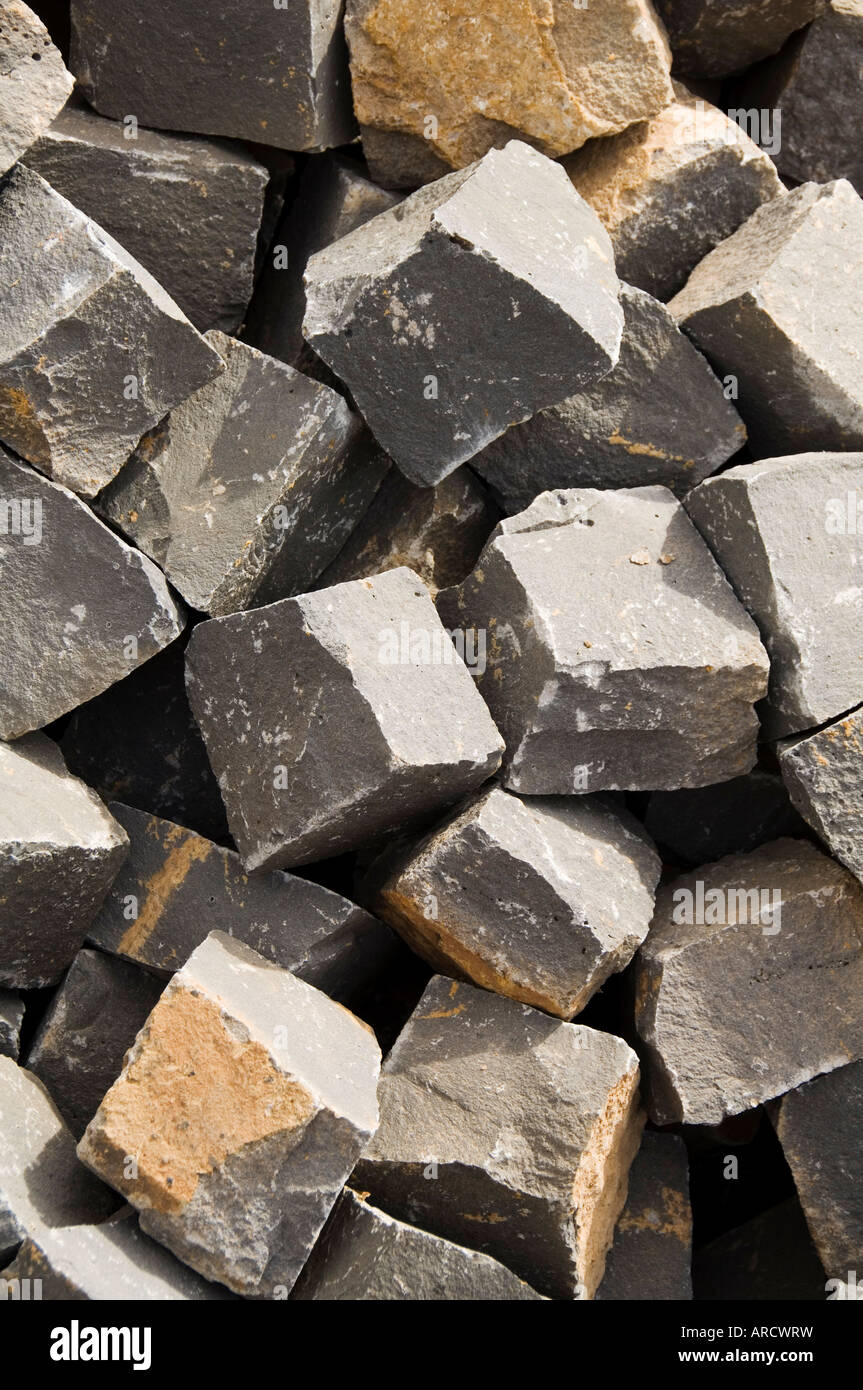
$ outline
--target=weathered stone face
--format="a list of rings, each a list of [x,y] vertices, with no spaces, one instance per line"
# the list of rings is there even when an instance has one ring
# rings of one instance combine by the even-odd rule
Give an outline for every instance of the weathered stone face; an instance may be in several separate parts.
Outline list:
[[[408,569],[401,569],[199,625],[187,650],[189,696],[221,788],[232,833],[247,872],[299,865],[364,845],[435,814],[486,781],[498,768],[503,744],[466,667],[437,616],[425,587]]]
[[[851,450],[863,448],[863,376],[860,371],[863,331],[863,202],[844,179],[825,185],[808,183],[759,208],[741,228],[700,262],[686,286],[668,305],[678,322],[710,360],[720,377],[735,376],[739,387],[739,411],[747,426],[754,452],[763,458],[814,450]]]
[[[528,795],[567,794],[605,789],[674,788],[704,785],[747,772],[755,760],[756,718],[752,706],[766,691],[767,659],[753,624],[672,494],[661,487],[614,491],[575,490],[543,494],[524,512],[499,524],[469,579],[437,597],[444,623],[488,632],[488,660],[478,686],[507,742],[505,785]]]
[[[687,1151],[683,1140],[677,1135],[644,1132],[641,1146],[630,1170],[627,1202],[615,1229],[613,1245],[607,1256],[605,1274],[596,1295],[599,1300],[618,1301],[692,1300],[692,1213],[690,1203]]]
[[[474,161],[516,133],[549,155],[559,155],[577,148],[592,136],[609,134],[654,114],[671,100],[668,47],[651,5],[644,0],[610,0],[588,6],[565,0],[539,7],[528,0],[452,0],[443,7],[418,6],[409,0],[348,0],[346,18],[355,106],[373,176],[384,183],[414,185]]]
[[[376,1084],[381,1055],[370,1029],[327,997],[223,934],[214,932],[172,980],[128,1054],[122,1074],[108,1093],[79,1145],[79,1156],[139,1209],[143,1228],[199,1273],[251,1298],[283,1297],[295,1281],[355,1161],[377,1125]],[[126,1156],[136,1155],[133,1176]]]
[[[644,817],[644,826],[651,838],[677,862],[692,867],[719,859],[733,853],[749,851],[768,841],[786,836],[803,837],[806,833],[803,821],[794,809],[781,778],[757,767],[746,776],[698,789],[651,793]]]
[[[781,772],[793,804],[835,857],[863,881],[863,825],[861,821],[860,779],[863,772],[863,709],[858,708],[844,718],[829,724],[825,728],[781,743],[778,749]]]
[[[721,77],[741,70],[760,60],[778,52],[792,33],[806,25],[824,9],[827,0],[655,0],[659,15],[668,31],[675,62],[675,70],[701,77]]]
[[[645,1046],[646,1092],[650,1117],[657,1123],[713,1124],[778,1095],[822,1072],[846,1065],[863,1054],[863,889],[849,873],[805,841],[779,840],[745,855],[732,856],[682,877],[659,892],[654,925],[636,961],[636,1025]]]
[[[758,625],[771,659],[769,699],[764,714],[765,729],[773,737],[799,732],[835,717],[863,701],[863,593],[858,586],[863,540],[855,525],[854,500],[863,484],[863,453],[822,453],[778,458],[730,469],[719,478],[708,480],[686,497],[686,508]]]
[[[64,66],[61,56],[40,18],[20,0],[2,0],[0,7],[0,174],[5,174],[42,134],[63,106],[74,85],[74,79]]]
[[[20,463],[0,447],[0,498],[4,525],[0,531],[0,625],[5,636],[0,651],[0,737],[9,739],[42,727],[117,682],[174,640],[183,628],[184,620],[157,566],[113,534],[73,493]]]
[[[535,798],[524,800],[498,787],[483,791],[423,839],[386,855],[371,871],[372,900],[376,909],[433,968],[567,1019],[572,1018],[613,972],[624,969],[647,934],[661,863],[633,820],[591,799]]]
[[[57,981],[83,942],[86,933],[128,850],[128,838],[93,792],[67,772],[57,746],[39,733],[10,744],[0,743],[0,771],[4,796],[0,808],[0,987],[40,988]]]
[[[560,167],[517,140],[466,169],[448,175],[309,259],[306,274],[307,308],[303,331],[308,342],[347,385],[379,442],[414,483],[435,484],[510,427],[604,375],[617,361],[623,324],[611,244],[596,215],[580,198]],[[525,373],[525,353],[531,359],[531,372]]]
[[[112,0],[74,0],[72,7],[72,46],[70,64],[88,101],[104,115],[121,120],[131,108],[143,126],[250,140],[290,150],[317,150],[348,143],[355,133],[345,46],[341,29],[342,5],[331,0],[305,0],[293,5],[255,5],[244,14],[240,25],[232,3],[201,6],[196,0],[174,0],[170,8],[154,7],[146,0],[131,0],[119,10]]]
[[[497,1258],[538,1291],[557,1299],[591,1298],[601,1278],[615,1222],[624,1204],[628,1170],[638,1146],[643,1121],[637,1100],[638,1066],[635,1055],[620,1038],[552,1019],[528,1007],[441,977],[434,977],[389,1057],[380,1081],[381,1124],[351,1180],[390,1214]]]

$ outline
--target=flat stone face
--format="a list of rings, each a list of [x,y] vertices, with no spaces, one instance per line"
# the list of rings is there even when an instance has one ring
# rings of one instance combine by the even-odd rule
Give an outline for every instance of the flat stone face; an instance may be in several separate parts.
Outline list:
[[[729,854],[749,851],[770,840],[788,836],[805,836],[805,825],[792,806],[781,778],[757,767],[751,773],[722,783],[697,789],[651,793],[644,817],[645,828],[652,839],[678,862],[693,867],[719,859]]]
[[[550,1018],[524,1005],[442,977],[434,977],[389,1056],[380,1082],[381,1123],[351,1181],[390,1214],[498,1259],[537,1291],[555,1299],[591,1298],[600,1280],[615,1222],[624,1204],[629,1166],[638,1146],[643,1120],[637,1101],[638,1058],[620,1038]]]
[[[162,984],[137,967],[87,948],[78,952],[54,997],[27,1054],[26,1066],[43,1081],[75,1138],[80,1138],[102,1099],[122,1069],[124,1056],[161,994]]]
[[[99,499],[99,512],[163,568],[171,583],[194,609],[217,616],[305,591],[337,553],[373,497],[390,464],[338,392],[310,380],[285,364],[216,331],[205,336],[225,364],[225,373],[182,404],[144,438],[120,475]]]
[[[613,370],[591,387],[513,427],[474,458],[472,464],[512,514],[525,508],[543,491],[571,487],[612,488],[658,484],[683,494],[737,453],[746,441],[746,427],[704,357],[692,346],[663,305],[643,291],[624,284],[621,295],[625,324],[619,360]]]
[[[354,1163],[378,1124],[376,1089],[381,1054],[370,1029],[324,995],[221,933],[213,933],[172,980],[127,1056],[123,1072],[105,1098],[79,1145],[79,1156],[140,1210],[142,1228],[198,1272],[250,1298],[283,1297],[294,1283]],[[136,1155],[136,1175],[129,1177],[128,1155]]]
[[[306,0],[278,8],[272,4],[251,6],[238,24],[235,6],[227,0],[202,6],[195,0],[174,0],[169,9],[155,8],[146,0],[132,0],[119,10],[112,0],[73,0],[71,65],[86,99],[105,116],[121,119],[132,109],[143,126],[244,139],[291,150],[315,150],[348,143],[355,135],[345,43],[341,29],[341,5],[330,0]]]
[[[315,883],[279,871],[249,880],[243,873],[238,856],[180,826],[112,802],[111,812],[129,836],[130,853],[89,930],[89,940],[99,947],[161,974],[174,973],[214,929],[233,936],[300,978],[345,1002],[380,969],[392,951],[392,932],[354,903]]]
[[[712,249],[736,231],[761,204],[781,195],[784,190],[773,162],[745,132],[722,111],[675,82],[675,101],[648,121],[636,123],[617,136],[592,142],[565,160],[563,165],[577,189],[597,213],[611,238],[617,271],[622,279],[665,301],[682,289],[694,268]]]
[[[197,329],[234,332],[241,323],[252,294],[255,257],[269,175],[267,169],[240,148],[138,128],[129,139],[130,126],[102,118],[81,103],[70,103],[27,153],[27,164],[112,236],[155,277]]]
[[[57,981],[82,943],[93,919],[128,850],[127,837],[94,793],[67,772],[60,751],[42,734],[29,736],[11,745],[0,742],[0,777],[4,793],[0,810],[0,987],[41,988]]]
[[[3,0],[0,4],[0,148],[0,175],[9,170],[46,129],[63,106],[74,85],[74,78],[65,68],[62,58],[40,18],[20,0]]]
[[[636,1023],[645,1047],[648,1110],[655,1123],[715,1124],[863,1055],[863,889],[849,873],[805,841],[779,839],[746,855],[732,856],[688,874],[659,891],[653,928],[636,961]]]
[[[402,567],[380,576],[289,599],[269,607],[198,625],[186,656],[189,696],[225,801],[231,831],[247,872],[302,864],[351,850],[439,811],[484,782],[498,767],[503,744],[465,665],[437,616],[426,589],[412,572]]]
[[[296,1301],[544,1301],[542,1297],[495,1260],[397,1220],[365,1202],[348,1187],[341,1196],[292,1296]]]
[[[863,487],[863,453],[822,453],[779,458],[733,468],[718,478],[707,481],[686,498],[686,508],[756,621],[771,659],[769,702],[765,714],[766,730],[773,737],[799,732],[840,715],[863,701],[863,591],[858,587],[863,541],[855,523],[857,490]]]
[[[572,1018],[612,973],[624,969],[647,934],[661,864],[633,819],[589,798],[520,798],[498,787],[480,792],[440,826],[415,843],[385,855],[371,871],[374,907],[433,968],[567,1019]]]
[[[16,992],[0,988],[0,1054],[17,1060],[19,1049],[21,1024],[24,1016],[24,1002]]]
[[[806,822],[813,828],[833,855],[863,881],[863,828],[861,798],[861,778],[863,774],[863,707],[816,732],[786,741],[778,747],[781,772],[792,802]]]
[[[37,1235],[47,1227],[71,1226],[103,1221],[118,1205],[115,1197],[77,1161],[73,1138],[41,1082],[9,1058],[0,1055],[0,1119],[4,1141],[0,1148],[0,1257],[5,1262],[28,1235]]]
[[[645,1132],[640,1149],[630,1170],[627,1202],[616,1226],[613,1245],[607,1256],[605,1274],[597,1293],[597,1300],[621,1301],[692,1300],[692,1213],[690,1204],[687,1151],[683,1140],[676,1135]]]
[[[517,140],[466,169],[449,175],[310,258],[306,272],[307,308],[303,331],[307,341],[348,386],[377,439],[413,482],[433,485],[511,426],[605,375],[618,359],[622,322],[611,244],[596,215],[581,199],[559,166]]]
[[[854,450],[863,447],[863,377],[860,370],[863,340],[863,202],[845,179],[825,185],[808,183],[758,209],[738,231],[703,260],[669,308],[721,377],[738,377],[740,410],[757,455],[772,457],[814,449]]]
[[[220,356],[205,342],[157,282],[117,242],[27,167],[19,166],[9,175],[0,192],[0,437],[27,460],[85,497],[93,496],[117,473],[143,433],[154,426],[169,409],[224,370]]]
[[[462,581],[469,574],[501,513],[483,485],[467,467],[462,467],[433,488],[421,488],[409,482],[397,469],[391,469],[371,504],[340,553],[319,578],[315,586],[321,588],[356,579],[367,578],[403,565],[417,573],[432,593]]]
[[[810,22],[823,10],[826,0],[655,0],[657,11],[668,31],[677,70],[699,77],[721,77],[741,70],[760,60],[778,52],[792,33]]]
[[[508,789],[532,795],[568,794],[605,789],[674,788],[704,785],[745,773],[754,764],[757,721],[752,706],[767,690],[767,658],[753,625],[678,502],[663,487],[613,491],[577,490],[543,494],[524,512],[500,523],[466,583],[438,595],[438,608],[447,627],[475,628],[488,633],[488,659],[477,683],[507,743],[505,779]]]
[[[0,447],[0,615],[4,639],[0,653],[0,737],[10,739],[43,726],[107,689],[175,639],[185,623],[158,567],[112,533],[73,493],[18,462]]]
[[[859,1061],[821,1076],[784,1096],[775,1126],[794,1179],[807,1222],[826,1274],[847,1281],[852,1270],[858,1270],[863,1256],[863,1200],[859,1186],[860,1136],[863,1125],[863,1062]]]
[[[592,136],[609,134],[654,114],[671,100],[668,47],[651,5],[644,0],[604,0],[604,4],[584,6],[569,0],[539,7],[527,0],[457,0],[443,8],[418,6],[410,0],[348,0],[346,19],[355,107],[373,177],[410,185],[466,165],[517,134],[549,155],[560,155],[577,148]]]

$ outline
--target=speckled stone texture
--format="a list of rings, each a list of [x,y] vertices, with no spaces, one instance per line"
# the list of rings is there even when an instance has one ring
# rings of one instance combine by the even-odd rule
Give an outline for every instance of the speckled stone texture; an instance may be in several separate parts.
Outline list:
[[[0,4],[0,174],[6,173],[40,136],[64,105],[74,85],[74,77],[66,70],[61,56],[40,17],[19,0],[3,0]]]
[[[863,775],[863,708],[857,708],[845,717],[828,724],[822,729],[784,741],[778,747],[781,772],[792,803],[834,856],[863,881],[863,800],[861,796],[861,779]]]

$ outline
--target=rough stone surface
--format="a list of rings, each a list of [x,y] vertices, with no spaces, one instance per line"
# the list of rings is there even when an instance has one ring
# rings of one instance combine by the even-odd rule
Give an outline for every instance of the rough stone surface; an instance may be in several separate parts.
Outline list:
[[[613,488],[659,484],[681,494],[715,471],[745,445],[746,429],[707,362],[680,331],[664,306],[645,292],[625,285],[621,294],[624,328],[619,360],[611,372],[589,388],[511,428],[473,459],[472,466],[485,478],[510,514],[526,508],[542,491],[570,487]]]
[[[13,991],[0,989],[0,1054],[17,1060],[19,1049],[21,1024],[24,1016],[24,1003],[20,996]]]
[[[205,337],[226,365],[224,374],[181,404],[145,438],[117,478],[99,499],[99,512],[163,568],[169,580],[193,608],[217,616],[305,591],[339,550],[373,498],[390,463],[340,395],[253,348],[215,331]]]
[[[66,70],[61,56],[40,18],[20,0],[3,0],[0,4],[0,174],[6,173],[40,136],[63,106],[74,85],[74,77]]]
[[[346,18],[355,106],[373,176],[384,182],[413,185],[466,165],[517,134],[550,155],[566,154],[594,136],[607,135],[655,113],[671,100],[669,50],[651,4],[644,0],[609,0],[587,6],[567,0],[539,6],[528,0],[455,0],[440,7],[417,5],[411,0],[348,0]]]
[[[696,789],[651,793],[644,817],[645,828],[652,839],[678,862],[693,867],[722,858],[729,854],[749,851],[771,840],[786,836],[806,836],[804,823],[792,806],[781,777],[756,767],[751,773],[714,785]]]
[[[10,739],[43,726],[107,689],[175,639],[185,623],[159,569],[149,560],[117,537],[71,492],[20,463],[0,448],[0,626],[4,634],[0,659],[0,737]]]
[[[861,801],[861,777],[863,773],[863,706],[850,714],[818,731],[781,743],[778,750],[782,775],[792,802],[806,822],[813,828],[833,855],[863,881],[863,805]]]
[[[198,625],[188,648],[187,665],[188,694],[219,781],[232,833],[247,872],[293,866],[354,849],[442,809],[484,782],[499,766],[502,742],[462,660],[436,614],[427,590],[412,572],[402,567],[388,573]]]
[[[735,232],[761,204],[781,195],[784,190],[771,158],[724,112],[675,83],[675,101],[649,121],[636,123],[615,137],[592,142],[563,162],[577,190],[593,207],[611,237],[619,276],[665,302],[681,289],[698,263],[717,245]]]
[[[506,786],[526,794],[567,794],[605,789],[672,788],[699,786],[740,775],[754,764],[757,721],[752,706],[767,690],[767,659],[754,626],[673,494],[661,487],[614,491],[577,490],[543,494],[524,512],[499,524],[467,582],[438,596],[438,607],[447,626],[475,627],[488,632],[489,658],[477,684],[507,742]]]
[[[340,1198],[319,1241],[293,1292],[293,1299],[301,1301],[526,1301],[543,1299],[496,1260],[399,1221],[371,1206],[348,1187]]]
[[[613,1301],[692,1300],[692,1214],[690,1205],[687,1151],[682,1139],[675,1135],[645,1132],[640,1149],[630,1170],[627,1202],[615,1229],[614,1242],[606,1260],[605,1274],[597,1293],[597,1300]]]
[[[674,57],[675,69],[699,77],[722,77],[741,70],[777,52],[794,32],[807,24],[823,10],[826,0],[655,0],[657,10],[668,31]]]
[[[6,1056],[0,1056],[0,1123],[4,1139],[0,1147],[0,1259],[4,1264],[28,1235],[40,1233],[44,1228],[80,1225],[104,1220],[118,1205],[114,1195],[85,1170],[76,1158],[74,1140],[41,1082]]]
[[[89,498],[117,473],[143,433],[154,426],[169,409],[223,370],[223,364],[153,277],[116,241],[57,192],[36,173],[21,165],[12,171],[0,192],[0,437],[19,454],[51,476]]]
[[[73,1135],[80,1138],[102,1099],[122,1069],[124,1056],[158,999],[164,985],[136,967],[87,948],[78,952],[40,1025],[26,1058],[26,1067],[43,1081]]]
[[[693,1280],[696,1299],[707,1301],[769,1301],[774,1302],[825,1301],[825,1276],[812,1242],[799,1203],[790,1199],[749,1220],[696,1252],[693,1267]]]
[[[139,1208],[143,1228],[199,1273],[251,1298],[279,1297],[293,1285],[353,1165],[379,1122],[375,1092],[381,1054],[370,1029],[326,996],[222,933],[213,933],[174,977],[127,1056],[126,1065],[78,1145],[79,1156]],[[127,1177],[129,1153],[137,1157],[137,1177]]]
[[[90,942],[162,975],[174,973],[214,929],[241,941],[300,978],[345,1003],[380,969],[392,951],[392,932],[355,904],[316,883],[277,871],[251,880],[243,874],[238,856],[175,824],[112,802],[110,810],[129,837],[130,853],[89,931]]]
[[[307,308],[303,331],[308,342],[347,385],[379,442],[414,483],[434,485],[512,425],[597,380],[617,362],[623,321],[610,241],[599,221],[556,164],[517,140],[466,169],[450,174],[310,258],[306,273]]]
[[[35,988],[57,981],[82,943],[93,919],[128,850],[127,836],[91,790],[67,772],[58,747],[39,733],[10,744],[0,743],[0,958],[0,987]]]
[[[252,292],[256,251],[269,175],[266,167],[240,148],[142,129],[129,139],[126,125],[102,118],[80,103],[70,103],[27,154],[27,163],[68,200],[107,231],[156,278],[197,329],[234,332],[243,320]]]
[[[524,1005],[442,977],[434,977],[389,1056],[380,1082],[381,1126],[354,1173],[353,1184],[392,1215],[498,1259],[539,1292],[558,1299],[592,1298],[602,1274],[616,1219],[624,1205],[629,1167],[638,1146],[643,1120],[637,1101],[638,1065],[636,1056],[621,1039],[551,1018]]]
[[[480,481],[464,466],[433,488],[419,488],[407,480],[397,469],[391,469],[372,503],[340,553],[319,578],[315,587],[321,588],[356,579],[366,578],[405,565],[419,575],[432,593],[462,581],[469,574],[501,513]]]
[[[121,120],[131,109],[144,126],[244,139],[291,150],[316,150],[349,142],[355,133],[340,0],[305,0],[276,8],[272,3],[246,7],[240,23],[235,5],[224,0],[202,6],[195,0],[173,0],[170,6],[153,6],[149,0],[130,0],[119,9],[113,0],[73,0],[71,65],[86,98],[101,114]]]
[[[526,801],[496,786],[479,793],[418,842],[385,854],[371,872],[374,907],[433,968],[570,1020],[611,974],[624,968],[648,933],[661,863],[633,819],[592,799],[532,798]]]
[[[764,724],[772,737],[800,732],[842,714],[863,701],[863,589],[859,588],[863,538],[847,511],[863,485],[863,453],[825,454],[791,456],[733,468],[718,478],[708,480],[686,498],[687,509],[760,629],[771,660],[769,698]]]
[[[746,855],[732,856],[694,871],[659,891],[653,928],[636,961],[636,1024],[644,1044],[649,1116],[657,1123],[715,1124],[863,1055],[863,889],[849,873],[805,841],[779,839]]]
[[[846,180],[823,185],[808,183],[759,208],[737,232],[704,259],[668,307],[721,377],[736,376],[739,389],[739,408],[757,455],[770,457],[813,449],[859,450],[863,442],[863,202]]]

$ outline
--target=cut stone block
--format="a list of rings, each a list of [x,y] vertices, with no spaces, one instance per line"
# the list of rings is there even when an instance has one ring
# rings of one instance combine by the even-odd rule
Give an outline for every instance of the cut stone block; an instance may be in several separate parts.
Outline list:
[[[397,469],[391,469],[366,513],[339,554],[318,579],[315,587],[320,588],[368,577],[405,565],[419,575],[432,593],[460,582],[469,574],[501,513],[480,481],[464,466],[433,488],[419,488],[407,480]]]
[[[758,624],[771,659],[769,701],[763,715],[768,733],[773,737],[800,732],[839,715],[863,702],[863,590],[860,586],[860,568],[863,563],[863,535],[845,512],[863,485],[863,453],[794,455],[736,467],[689,493],[685,505],[742,600]]]
[[[104,1096],[122,1069],[124,1056],[160,996],[164,985],[133,965],[92,950],[81,950],[75,957],[38,1030],[27,1055],[26,1066],[43,1081],[75,1139],[80,1138]]]
[[[792,1302],[825,1300],[825,1275],[812,1242],[799,1202],[795,1199],[789,1199],[737,1227],[696,1252],[693,1265],[695,1299],[703,1301],[753,1301]]]
[[[603,1272],[605,1255],[625,1199],[628,1170],[639,1143],[644,1116],[638,1106],[638,1061],[620,1038],[551,1018],[515,1001],[435,976],[389,1056],[380,1083],[381,1124],[351,1180],[391,1215],[498,1259],[538,1292],[557,1299],[592,1298]]]
[[[174,977],[128,1054],[123,1072],[109,1092],[78,1146],[79,1156],[139,1208],[141,1227],[199,1273],[251,1298],[284,1297],[295,1281],[358,1156],[378,1124],[376,1087],[381,1055],[371,1030],[326,996],[222,933],[213,933]],[[127,1155],[135,1155],[136,1176],[130,1177]]]
[[[692,872],[659,891],[653,928],[636,961],[636,1025],[644,1043],[649,1116],[657,1123],[715,1124],[863,1055],[863,888],[848,872],[805,841],[779,839],[746,855],[731,856]]]
[[[687,1150],[683,1140],[675,1135],[645,1132],[640,1149],[630,1170],[627,1202],[616,1226],[613,1245],[607,1256],[605,1274],[597,1293],[597,1300],[619,1301],[692,1300],[692,1213],[690,1204]]]
[[[198,0],[172,0],[170,7],[154,6],[147,0],[129,0],[119,9],[113,0],[72,0],[71,66],[89,103],[106,116],[121,119],[132,110],[143,126],[244,139],[290,150],[315,150],[349,143],[355,134],[340,0],[305,0],[287,5],[267,3],[244,8],[241,21],[233,5],[201,6]]]
[[[574,487],[611,488],[659,484],[681,494],[718,469],[742,448],[746,440],[746,427],[704,357],[694,348],[663,305],[643,291],[623,285],[621,298],[625,322],[618,364],[595,385],[511,428],[473,459],[472,465],[494,490],[509,513],[521,511],[545,490]]]
[[[429,817],[482,784],[499,766],[503,743],[459,653],[438,618],[426,589],[412,572],[403,567],[378,576],[290,599],[269,607],[203,623],[196,628],[186,656],[189,697],[219,781],[232,834],[247,872],[288,867],[343,853]]]
[[[99,513],[163,568],[169,580],[193,608],[217,616],[305,591],[340,549],[372,499],[390,464],[341,395],[246,345],[215,331],[205,337],[226,365],[224,374],[184,402],[144,439],[124,469],[98,500]]]
[[[22,165],[13,170],[0,191],[0,438],[16,452],[83,496],[92,497],[117,473],[144,432],[156,425],[166,412],[224,370],[220,356],[201,337],[153,277],[105,231],[54,190],[41,176]]]
[[[196,328],[234,332],[243,320],[252,293],[255,260],[269,174],[267,168],[241,149],[210,141],[160,133],[101,118],[81,103],[70,103],[27,154],[27,165],[112,236],[154,276]]]
[[[644,818],[645,829],[654,841],[680,863],[693,867],[722,858],[730,854],[750,851],[773,839],[806,835],[806,827],[793,807],[781,778],[757,767],[747,775],[708,787],[651,794]]]
[[[126,834],[92,791],[68,773],[58,747],[39,733],[10,744],[0,743],[0,851],[0,987],[41,988],[57,981],[83,942],[88,929],[129,848]]]
[[[113,1193],[96,1180],[76,1159],[74,1140],[41,1082],[9,1058],[0,1055],[0,1123],[4,1140],[0,1147],[0,1260],[4,1265],[29,1234],[38,1235],[45,1227],[76,1226],[105,1220],[119,1205]]]
[[[177,970],[213,929],[234,937],[304,980],[345,1003],[378,972],[394,949],[391,931],[349,900],[313,882],[280,872],[248,880],[236,855],[182,827],[113,802],[110,810],[129,837],[130,853],[89,931],[89,940],[104,951],[112,952],[164,976]]]
[[[310,258],[306,273],[307,308],[303,331],[308,342],[347,385],[377,439],[412,481],[427,486],[438,482],[512,425],[599,379],[617,362],[622,328],[619,288],[608,234],[557,164],[517,140],[466,169],[449,175]]]
[[[277,228],[268,260],[255,293],[242,337],[260,350],[314,375],[314,363],[320,364],[303,339],[302,329],[306,300],[303,278],[310,255],[342,238],[401,201],[400,195],[383,190],[370,181],[353,161],[339,157],[325,156],[310,159],[303,173],[296,196]]]
[[[10,739],[43,726],[105,690],[176,639],[185,623],[159,568],[103,525],[75,494],[15,460],[0,447],[0,627],[5,635],[0,653],[0,737]]]
[[[41,135],[64,105],[74,86],[74,78],[66,69],[61,56],[40,17],[19,0],[3,0],[0,4],[0,174],[5,174]]]
[[[417,5],[411,0],[348,0],[346,19],[355,107],[373,177],[412,186],[451,168],[464,167],[516,133],[551,156],[571,152],[592,136],[607,135],[655,113],[671,100],[669,49],[648,0],[606,0],[600,5],[563,0],[541,7],[528,0],[461,0],[443,7]]]
[[[75,710],[59,742],[70,770],[94,788],[105,802],[119,801],[196,830],[199,834],[221,842],[229,838],[222,799],[199,730],[188,703],[185,685],[185,644],[181,638],[99,696]]]
[[[657,10],[668,31],[677,70],[699,77],[722,77],[741,70],[779,51],[791,34],[813,20],[824,8],[827,0],[655,0]]]
[[[319,1241],[294,1290],[292,1297],[298,1301],[527,1301],[544,1299],[497,1261],[395,1219],[371,1206],[348,1187],[342,1194]]]
[[[24,1003],[20,996],[13,991],[0,989],[0,1055],[17,1059],[19,1051],[21,1025],[24,1017]]]
[[[636,123],[617,136],[592,142],[565,160],[563,165],[580,194],[593,207],[611,237],[617,271],[622,279],[665,301],[681,290],[698,263],[716,246],[734,233],[763,203],[781,195],[784,190],[771,158],[724,112],[675,83],[675,101],[649,121]]]
[[[861,778],[863,774],[863,706],[844,718],[818,731],[780,744],[778,750],[782,775],[792,802],[806,822],[813,828],[833,855],[859,879],[863,881],[863,803],[861,799]]]
[[[795,1182],[808,1225],[827,1275],[847,1281],[851,1271],[859,1271],[863,1259],[863,1195],[859,1180],[860,1158],[860,1137],[863,1130],[863,1062],[859,1061],[821,1076],[783,1097],[775,1126]]]
[[[386,853],[370,872],[374,909],[435,969],[567,1019],[577,1014],[611,974],[624,968],[648,933],[661,863],[634,820],[592,799],[522,799],[498,787],[481,792],[418,842]]]
[[[680,505],[665,488],[613,491],[577,490],[542,494],[525,512],[500,523],[465,584],[438,595],[438,607],[446,625],[487,632],[489,655],[477,684],[507,742],[506,786],[531,796],[603,790],[696,787],[743,774],[753,765],[758,722],[752,706],[766,692],[768,663],[756,629]]]
[[[737,232],[704,259],[668,307],[721,377],[737,377],[740,409],[756,455],[772,457],[811,450],[850,450],[863,448],[863,202],[850,184],[843,179],[827,185],[805,184],[759,208]]]

